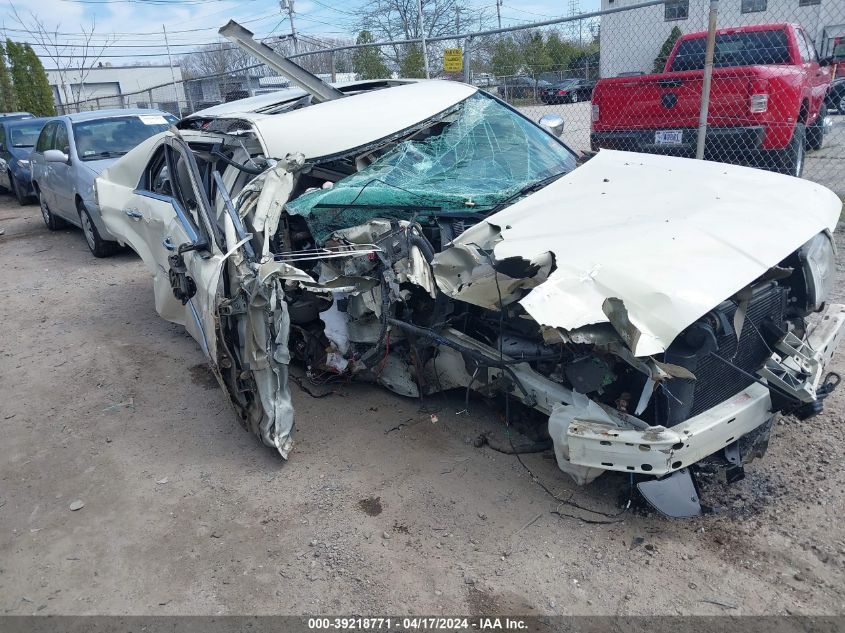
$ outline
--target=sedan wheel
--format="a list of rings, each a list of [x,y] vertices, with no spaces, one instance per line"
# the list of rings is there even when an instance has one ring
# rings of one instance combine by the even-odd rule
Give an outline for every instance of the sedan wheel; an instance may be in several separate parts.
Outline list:
[[[39,191],[38,196],[42,217],[47,227],[50,231],[59,230],[65,226],[65,222],[52,214],[44,198],[43,194]]]
[[[570,99],[571,103],[576,103],[580,100],[579,99],[577,92],[573,92]]]
[[[112,255],[120,248],[116,242],[102,239],[88,211],[81,202],[78,209],[80,217],[80,224],[87,243],[90,250],[95,257],[100,258],[107,257]]]
[[[841,114],[845,114],[845,93],[844,93],[840,96],[837,107],[839,113]]]

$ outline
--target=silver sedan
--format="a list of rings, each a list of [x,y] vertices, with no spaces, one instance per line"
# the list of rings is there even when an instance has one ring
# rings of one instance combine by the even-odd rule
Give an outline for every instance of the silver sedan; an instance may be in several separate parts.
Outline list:
[[[169,113],[148,109],[130,109],[126,110],[101,110],[60,116],[50,119],[44,126],[30,158],[34,191],[39,200],[44,221],[49,230],[57,230],[69,224],[82,228],[87,244],[95,257],[105,257],[113,254],[119,247],[101,219],[94,190],[94,181],[101,172],[144,140],[169,128],[177,119]]]

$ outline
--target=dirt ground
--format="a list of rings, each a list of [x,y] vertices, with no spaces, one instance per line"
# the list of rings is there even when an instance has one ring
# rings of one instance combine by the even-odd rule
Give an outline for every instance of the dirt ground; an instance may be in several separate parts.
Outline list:
[[[768,455],[748,466],[746,479],[730,487],[708,484],[702,496],[717,511],[694,520],[668,520],[650,512],[632,510],[610,518],[553,500],[514,457],[474,444],[480,433],[502,428],[499,416],[474,397],[465,414],[463,393],[432,399],[424,412],[417,403],[369,385],[333,385],[331,396],[316,398],[293,386],[297,415],[296,448],[286,464],[238,425],[193,339],[155,314],[150,280],[138,257],[128,252],[103,261],[91,257],[78,230],[48,233],[35,206],[20,207],[6,196],[0,197],[0,412],[0,612],[7,614],[721,614],[840,614],[845,612],[845,486],[842,389],[828,399],[825,414],[804,423],[786,418],[777,425]],[[556,496],[614,516],[627,495],[627,478],[607,475],[584,489],[574,486],[546,454],[531,454],[521,459]],[[845,349],[832,368],[845,372]],[[841,270],[836,298],[845,299]],[[77,499],[85,504],[78,512],[68,509]]]

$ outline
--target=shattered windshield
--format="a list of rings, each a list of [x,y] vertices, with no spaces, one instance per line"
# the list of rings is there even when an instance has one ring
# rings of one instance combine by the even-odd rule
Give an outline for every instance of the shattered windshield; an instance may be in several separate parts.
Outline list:
[[[530,186],[571,171],[575,166],[575,155],[554,137],[490,96],[479,91],[464,101],[441,122],[418,132],[394,147],[357,173],[339,181],[331,188],[308,192],[285,206],[290,214],[306,216],[313,235],[320,242],[336,230],[364,223],[373,217],[410,219],[423,212],[428,215],[441,213],[487,211],[512,198]]]

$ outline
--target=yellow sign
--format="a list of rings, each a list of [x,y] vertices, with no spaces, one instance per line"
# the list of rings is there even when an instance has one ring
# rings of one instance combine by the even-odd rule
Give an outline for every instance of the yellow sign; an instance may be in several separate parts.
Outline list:
[[[462,49],[458,48],[448,48],[444,50],[444,70],[447,72],[462,72],[463,68],[463,60]]]

